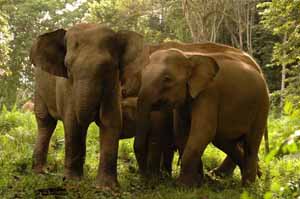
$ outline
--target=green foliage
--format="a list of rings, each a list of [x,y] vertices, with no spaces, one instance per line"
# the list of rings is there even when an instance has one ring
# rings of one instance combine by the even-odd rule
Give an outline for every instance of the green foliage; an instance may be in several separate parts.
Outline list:
[[[147,42],[152,43],[157,43],[169,40],[176,40],[184,42],[192,42],[191,33],[184,14],[182,0],[130,0],[126,1],[120,0],[88,0],[84,1],[72,0],[65,1],[57,0],[13,0],[11,1],[1,1],[0,28],[1,32],[0,43],[0,76],[1,80],[0,91],[0,107],[5,104],[10,110],[15,103],[19,106],[33,96],[34,81],[33,72],[33,67],[30,63],[28,56],[32,42],[37,36],[45,32],[60,28],[67,28],[76,23],[85,22],[105,23],[116,30],[125,29],[134,30],[144,35]],[[272,92],[280,87],[280,71],[278,67],[272,68],[265,67],[271,63],[273,45],[282,35],[271,35],[273,28],[267,28],[264,26],[267,22],[258,25],[259,18],[253,20],[253,42],[253,54],[265,71]],[[222,27],[217,34],[221,37],[218,41],[226,43],[232,43],[230,35],[238,35],[236,25],[230,23],[228,28]],[[294,34],[289,34],[289,42],[297,44],[298,38],[298,32],[296,17],[292,18],[287,18],[296,23],[286,23],[286,29],[290,31],[295,29]],[[298,82],[298,75],[291,75],[289,82],[291,93],[297,93],[299,89],[296,89],[293,82]],[[233,19],[234,15],[232,6],[237,4],[230,2],[225,6],[228,6],[228,17]],[[294,2],[295,6],[289,7],[286,12],[291,11],[295,17],[297,14],[296,7],[297,3]],[[293,56],[287,56],[294,60],[298,48],[293,49]],[[262,18],[271,22],[276,20],[269,19],[267,14]],[[262,4],[266,11],[269,9],[268,4]],[[211,19],[214,19],[214,13],[211,13]],[[1,71],[5,71],[5,76],[1,75]],[[294,69],[290,71],[296,74]],[[247,39],[244,34],[243,40]],[[279,63],[274,61],[273,65]],[[294,63],[292,67],[297,66]],[[274,48],[282,48],[278,46]]]
[[[272,151],[274,149],[279,150],[281,146],[281,145],[289,136],[293,134],[298,130],[300,130],[300,109],[298,105],[294,105],[291,101],[286,101],[284,107],[284,111],[282,116],[278,118],[276,115],[271,115],[269,121],[269,131],[273,132],[270,139],[274,140],[273,141],[270,147]],[[295,152],[299,152],[300,148],[299,147],[297,151],[294,150],[296,145],[293,145],[292,142],[286,146],[291,148],[285,149],[291,152],[294,151],[295,154]]]
[[[6,65],[9,59],[9,53],[11,49],[9,48],[8,44],[11,39],[11,35],[9,31],[8,16],[1,12],[0,15],[0,78],[5,75],[9,75],[9,71]]]
[[[268,157],[264,156],[263,148],[260,153],[260,167],[263,174],[262,178],[257,180],[254,185],[247,188],[243,188],[240,183],[240,174],[239,169],[236,169],[232,177],[227,177],[223,179],[214,177],[207,173],[209,170],[219,165],[225,156],[224,154],[211,145],[208,146],[202,159],[204,163],[204,170],[207,175],[205,182],[201,188],[186,189],[174,187],[174,179],[165,178],[162,183],[145,184],[139,177],[133,151],[133,139],[120,140],[118,166],[119,180],[121,187],[118,191],[98,190],[95,186],[95,178],[98,165],[99,143],[99,131],[97,126],[93,123],[88,129],[86,161],[85,166],[85,177],[81,182],[67,181],[63,181],[64,149],[64,136],[62,123],[59,123],[52,138],[49,149],[47,175],[36,175],[31,172],[31,158],[36,135],[36,123],[33,114],[28,112],[23,113],[14,107],[10,112],[4,107],[0,114],[0,177],[0,198],[34,198],[47,192],[51,193],[43,197],[92,198],[141,198],[145,199],[156,198],[181,198],[185,199],[200,198],[220,199],[225,198],[246,198],[248,199],[263,198],[267,199],[272,198],[295,198],[299,197],[300,172],[294,172],[300,170],[300,161],[298,155],[286,155],[281,158],[276,158],[272,155]],[[285,116],[281,120],[274,118],[270,118],[269,124],[270,140],[271,148],[274,149],[292,132],[300,126],[299,111],[287,104],[285,108]],[[180,167],[177,164],[178,156],[176,155],[173,166],[174,171],[173,176],[178,176]],[[52,195],[56,192],[52,191],[56,190],[57,196]]]
[[[276,36],[281,38],[281,42],[276,42],[273,48],[272,60],[272,64],[278,66],[287,66],[287,87],[284,93],[281,93],[291,99],[295,97],[294,101],[299,101],[300,89],[299,90],[300,83],[299,72],[300,36],[300,23],[299,19],[300,13],[299,6],[300,8],[300,1],[280,0],[274,0],[271,2],[260,3],[259,7],[263,9],[260,13],[262,17],[261,24],[268,30],[272,32]]]
[[[174,186],[174,179],[167,179],[157,186],[144,184],[139,177],[132,147],[134,143],[132,139],[120,141],[118,168],[121,188],[118,192],[100,191],[95,188],[94,180],[98,166],[99,142],[99,129],[94,123],[90,126],[87,141],[87,154],[85,168],[86,177],[80,182],[66,182],[62,180],[64,156],[64,137],[62,123],[58,124],[50,144],[48,160],[48,174],[41,176],[33,174],[31,170],[31,158],[36,135],[36,123],[33,114],[20,112],[17,108],[26,100],[32,97],[34,85],[33,76],[33,68],[29,61],[29,51],[33,40],[42,33],[60,28],[67,28],[74,24],[82,21],[100,23],[105,23],[116,30],[127,29],[136,31],[144,35],[147,42],[156,43],[168,40],[191,41],[191,34],[183,13],[182,0],[90,0],[84,1],[70,0],[66,1],[56,0],[16,0],[0,1],[0,104],[0,198],[34,198],[42,194],[41,189],[56,188],[62,188],[62,194],[69,198],[245,198],[299,198],[300,176],[298,171],[300,167],[299,156],[300,145],[296,139],[285,144],[286,139],[300,130],[300,80],[299,76],[300,32],[299,20],[300,12],[300,1],[274,0],[259,4],[261,15],[254,20],[253,33],[253,55],[262,67],[266,75],[272,93],[271,98],[272,112],[269,122],[270,145],[271,151],[267,156],[260,152],[260,166],[264,175],[253,186],[246,188],[241,187],[239,169],[235,170],[233,177],[222,179],[214,179],[206,178],[205,184],[201,188],[189,189],[179,189]],[[219,165],[225,155],[211,145],[206,149],[203,159],[205,172]],[[282,64],[287,67],[287,87],[284,93],[274,92],[280,88],[281,68]],[[229,33],[226,28],[221,28],[218,34],[221,42],[232,43],[230,34],[239,34],[235,32]],[[282,94],[286,97],[283,110],[278,110],[279,101]],[[174,176],[178,176],[179,168],[177,164],[177,155],[174,162]],[[283,114],[278,118],[278,111]]]
[[[253,38],[252,42],[253,48],[253,55],[255,59],[262,68],[267,81],[270,92],[276,92],[276,90],[280,90],[280,86],[281,72],[279,67],[275,67],[271,64],[272,60],[272,55],[274,44],[274,43],[279,41],[280,38],[278,36],[274,36],[270,30],[263,28],[265,27],[261,24],[257,24],[253,26]],[[276,104],[273,104],[278,106],[279,102],[276,101]]]
[[[0,41],[0,57],[5,55],[5,56],[10,58],[5,61],[5,71],[9,72],[9,76],[0,77],[2,79],[0,87],[0,107],[4,104],[11,108],[16,102],[18,104],[27,100],[32,97],[34,84],[33,81],[33,68],[29,60],[29,54],[32,42],[37,36],[45,32],[57,29],[62,27],[66,28],[70,25],[80,21],[84,14],[85,9],[84,8],[85,4],[81,4],[77,9],[73,10],[67,9],[67,5],[71,5],[75,4],[76,0],[68,1],[68,3],[58,0],[14,0],[10,1],[1,2],[1,9],[0,22],[1,32],[4,31],[5,41],[3,49]],[[1,57],[0,62],[0,69],[1,71],[2,62]],[[2,54],[2,49],[6,52]]]
[[[101,1],[92,1],[88,3],[88,11],[84,19],[90,22],[97,22],[104,23],[117,30],[126,29],[137,31],[145,36],[146,41],[155,43],[170,39],[186,41],[190,39],[190,34],[186,23],[185,23],[180,0],[162,1],[134,0],[125,1],[119,0],[112,1],[110,0],[105,0]]]

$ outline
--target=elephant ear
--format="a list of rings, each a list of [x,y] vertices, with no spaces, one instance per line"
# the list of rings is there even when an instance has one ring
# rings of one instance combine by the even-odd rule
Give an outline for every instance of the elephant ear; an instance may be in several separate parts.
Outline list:
[[[57,76],[67,77],[67,69],[64,64],[64,60],[66,52],[65,44],[64,40],[66,31],[63,29],[58,29],[58,30],[40,35],[31,48],[30,59],[33,65],[40,68],[45,71]]]
[[[200,92],[207,88],[217,74],[219,70],[219,66],[218,65],[214,59],[210,57],[199,55],[194,55],[188,58],[191,64],[192,68],[191,74],[189,79],[188,80],[188,85],[190,94],[193,98],[197,97]]]
[[[144,64],[144,60],[143,55],[145,50],[144,49],[144,39],[142,35],[137,33],[133,31],[128,31],[122,30],[117,33],[120,49],[120,64],[121,78],[127,78],[141,70]]]

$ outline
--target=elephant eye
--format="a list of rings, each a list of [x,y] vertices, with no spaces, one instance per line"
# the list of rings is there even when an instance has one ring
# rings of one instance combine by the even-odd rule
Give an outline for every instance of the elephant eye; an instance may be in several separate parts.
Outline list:
[[[164,83],[165,82],[167,82],[171,81],[171,77],[169,75],[165,75],[163,78]]]
[[[171,84],[172,82],[172,78],[168,75],[163,76],[163,80],[162,78],[164,84],[167,85]]]

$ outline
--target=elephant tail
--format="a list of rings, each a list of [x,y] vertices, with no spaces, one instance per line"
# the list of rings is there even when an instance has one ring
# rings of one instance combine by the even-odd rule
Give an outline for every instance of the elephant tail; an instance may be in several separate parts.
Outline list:
[[[265,148],[265,154],[268,154],[270,152],[269,143],[268,128],[268,123],[267,121],[264,133]]]

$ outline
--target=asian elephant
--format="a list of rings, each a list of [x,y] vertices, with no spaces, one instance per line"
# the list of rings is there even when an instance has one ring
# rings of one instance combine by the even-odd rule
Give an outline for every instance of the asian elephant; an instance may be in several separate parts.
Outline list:
[[[130,31],[122,31],[116,32],[104,25],[96,24],[78,24],[67,30],[61,29],[41,35],[33,44],[30,55],[31,60],[35,68],[36,85],[35,90],[35,114],[38,126],[38,133],[33,155],[33,170],[38,173],[42,173],[46,162],[49,142],[58,120],[63,122],[65,134],[65,169],[64,174],[67,179],[78,179],[82,177],[86,150],[86,135],[89,124],[95,121],[101,129],[100,140],[100,161],[96,180],[99,186],[117,186],[117,159],[119,135],[122,126],[120,97],[120,81],[130,77],[128,75],[140,66],[144,47],[143,38],[140,34]]]
[[[258,150],[266,125],[269,106],[268,88],[261,69],[249,55],[242,51],[225,45],[210,43],[199,44],[197,52],[184,52],[177,49],[159,50],[150,55],[150,62],[143,70],[141,76],[141,83],[138,99],[138,132],[136,136],[135,149],[142,170],[148,167],[142,164],[146,149],[144,144],[149,130],[149,118],[151,110],[159,110],[165,107],[176,110],[180,126],[189,126],[187,140],[183,153],[180,174],[178,180],[180,184],[189,185],[196,185],[201,183],[203,178],[203,172],[199,172],[199,166],[202,171],[202,163],[199,159],[210,142],[223,151],[240,167],[242,176],[242,184],[245,185],[255,181],[257,172]]]
[[[171,176],[172,168],[172,164],[174,152],[173,123],[172,111],[152,111],[150,116],[151,122],[151,129],[147,139],[147,155],[149,163],[148,174],[152,176],[156,176],[161,174],[161,172],[164,172]],[[123,124],[121,133],[120,134],[120,139],[132,138],[136,136],[137,124],[137,97],[130,97],[123,99],[121,103],[122,107]]]
[[[128,70],[128,76],[132,76],[131,77],[130,81],[126,81],[126,78],[122,87],[122,93],[123,97],[137,97],[141,86],[141,72],[148,61],[148,57],[153,53],[159,50],[165,50],[169,49],[174,48],[178,49],[184,52],[206,52],[207,50],[203,48],[204,45],[200,43],[185,43],[169,41],[170,42],[165,42],[158,44],[149,44],[145,45],[142,55],[142,60],[145,60],[141,66],[138,70],[134,70],[134,73],[132,73],[132,70]],[[178,126],[178,122],[175,122],[174,125],[174,136],[175,148],[179,150],[179,155],[182,156],[183,150],[185,145],[187,134],[185,129],[189,129],[189,124],[182,124]],[[231,159],[231,158],[227,156],[221,165],[212,171],[217,175],[231,175],[236,167],[235,163]],[[210,46],[214,49],[209,49],[209,51],[216,51],[216,52],[224,50],[224,47],[220,48],[220,46],[214,46],[216,47]],[[143,163],[147,162],[146,157],[148,156],[144,154],[144,158]],[[176,121],[176,113],[173,114],[175,120]],[[150,163],[152,158],[147,158]],[[258,175],[261,175],[258,170]]]

